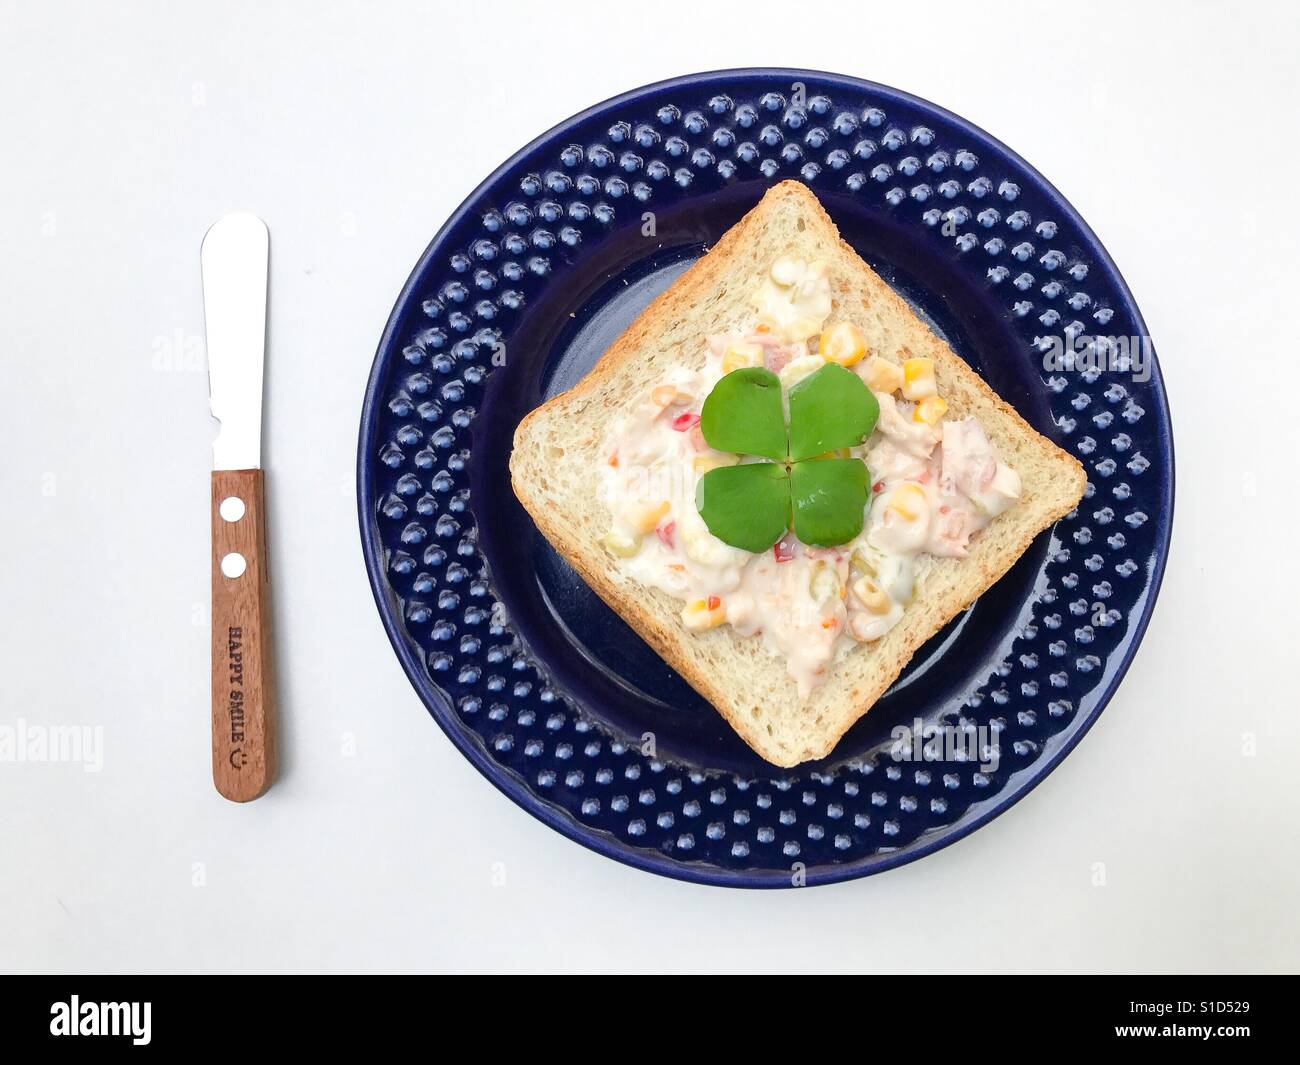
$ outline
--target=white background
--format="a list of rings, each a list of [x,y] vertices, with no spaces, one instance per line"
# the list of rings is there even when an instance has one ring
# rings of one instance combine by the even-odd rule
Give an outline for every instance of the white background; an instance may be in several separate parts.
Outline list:
[[[1297,224],[1299,22],[1294,4],[845,4],[624,4],[64,4],[0,4],[0,605],[0,723],[103,725],[103,772],[62,764],[0,764],[0,968],[22,970],[975,970],[1296,970],[1300,953],[1296,658]],[[831,69],[895,85],[954,109],[1026,155],[1088,218],[1130,281],[1163,358],[1178,446],[1177,518],[1168,576],[1143,647],[1116,698],[1078,749],[1023,803],[973,836],[925,860],[865,881],[801,892],[749,893],[683,885],[624,867],[571,843],[516,808],[469,766],[428,718],[389,648],[366,584],[356,528],[352,470],[360,401],[376,343],[401,283],[439,224],[484,175],[536,134],[590,104],[649,81],[698,70],[760,63]],[[198,251],[204,227],[229,208],[252,208],[270,223],[273,251],[266,436],[284,757],[283,777],[265,798],[242,808],[219,799],[209,780],[208,507],[209,434]]]

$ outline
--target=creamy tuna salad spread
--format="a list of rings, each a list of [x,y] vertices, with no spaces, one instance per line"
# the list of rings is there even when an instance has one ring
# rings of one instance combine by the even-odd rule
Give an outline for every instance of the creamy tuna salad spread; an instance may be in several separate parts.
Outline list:
[[[676,366],[610,429],[603,453],[603,498],[613,519],[603,543],[633,579],[685,602],[680,617],[687,630],[702,631],[728,623],[741,636],[758,635],[770,651],[782,656],[803,700],[826,678],[835,661],[856,644],[878,640],[899,622],[913,597],[918,561],[925,556],[963,557],[971,537],[1018,499],[1021,478],[1002,460],[977,420],[947,418],[947,403],[938,393],[931,359],[910,357],[899,364],[867,352],[860,330],[847,321],[833,321],[828,266],[783,258],[773,263],[755,298],[755,319],[749,332],[700,338],[708,353],[702,370]],[[722,377],[741,367],[764,367],[778,376],[787,410],[789,389],[830,361],[854,370],[880,403],[875,429],[863,444],[840,454],[865,460],[871,485],[863,531],[851,542],[832,548],[803,545],[790,530],[766,552],[750,553],[713,537],[696,507],[696,485],[705,473],[723,465],[759,460],[712,450],[699,429],[704,400]]]

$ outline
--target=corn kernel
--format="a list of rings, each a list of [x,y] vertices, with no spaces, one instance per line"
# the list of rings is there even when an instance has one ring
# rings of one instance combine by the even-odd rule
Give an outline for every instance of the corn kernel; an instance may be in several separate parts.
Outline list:
[[[929,358],[910,358],[903,362],[903,375],[902,394],[906,400],[917,401],[937,394],[934,372],[933,360]]]
[[[861,577],[853,582],[852,589],[854,596],[861,605],[873,614],[887,614],[892,608],[892,600],[879,586],[875,581],[867,577]]]
[[[722,360],[722,372],[727,374],[741,368],[760,366],[763,361],[763,347],[757,343],[737,342],[728,345]]]
[[[820,354],[829,361],[848,367],[858,363],[866,355],[866,342],[860,330],[850,322],[840,322],[823,331],[820,338],[819,349]]]
[[[816,602],[822,602],[834,596],[839,597],[840,583],[839,576],[831,565],[824,560],[817,560],[811,569],[809,579],[809,595]]]
[[[615,531],[611,531],[602,538],[602,543],[611,554],[621,558],[630,558],[638,552],[640,546],[639,542]]]
[[[777,258],[770,269],[771,279],[777,284],[783,287],[793,285],[802,276],[804,269],[804,264],[798,260],[788,257]]]
[[[651,402],[662,410],[672,404],[677,398],[677,389],[671,385],[659,385],[652,389],[650,394]]]
[[[625,508],[622,517],[624,522],[635,532],[643,535],[652,531],[669,509],[669,503],[665,501],[654,503],[638,501],[630,504]]]
[[[920,486],[910,482],[904,482],[896,487],[891,493],[888,508],[909,522],[917,520],[922,512],[926,501],[925,492]]]
[[[918,403],[913,412],[913,420],[933,426],[941,419],[948,409],[948,403],[936,394],[923,399]]]
[[[710,534],[701,521],[698,525],[689,522],[682,530],[681,539],[688,558],[703,565],[721,567],[732,563],[738,550],[727,545]]]
[[[849,630],[852,637],[860,642],[873,642],[881,637],[888,629],[885,619],[858,612],[851,615],[849,623]]]
[[[726,612],[718,596],[711,596],[706,599],[691,600],[681,612],[681,616],[684,626],[691,631],[704,631],[721,625],[726,619]]]
[[[793,359],[780,370],[778,376],[783,387],[789,389],[825,365],[825,360],[819,355],[805,355]]]
[[[786,339],[789,343],[802,343],[821,332],[821,323],[817,318],[806,315],[797,315],[786,324],[783,331]]]
[[[878,355],[868,358],[859,371],[860,375],[869,388],[874,392],[884,394],[891,394],[903,386],[903,371],[898,365]]]
[[[872,577],[877,576],[877,568],[875,562],[860,548],[855,548],[852,552],[850,558],[850,568],[854,571]]]

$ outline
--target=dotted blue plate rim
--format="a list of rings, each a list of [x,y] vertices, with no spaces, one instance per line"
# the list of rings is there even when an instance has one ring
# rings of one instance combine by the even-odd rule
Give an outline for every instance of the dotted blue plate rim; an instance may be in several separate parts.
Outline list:
[[[1106,541],[1121,555],[1119,593],[1103,579],[1100,623],[1075,628],[1076,672],[1049,674],[1060,695],[1042,716],[1041,655],[1023,652],[1059,614],[1041,614],[1077,583],[1071,552],[1092,544],[1092,528],[1072,515],[1040,538],[1017,568],[1025,599],[1015,630],[974,657],[994,672],[955,701],[947,690],[926,704],[926,723],[989,724],[1000,747],[1011,715],[1015,766],[1005,773],[941,774],[884,763],[879,733],[862,736],[855,751],[789,770],[745,764],[728,734],[684,726],[681,750],[668,757],[640,754],[636,719],[607,714],[605,678],[583,676],[551,642],[544,616],[527,618],[528,583],[479,509],[501,512],[496,481],[471,504],[476,461],[500,472],[510,420],[568,382],[548,350],[526,402],[502,397],[509,379],[492,372],[490,352],[526,329],[534,303],[559,315],[546,283],[614,244],[656,196],[689,213],[732,198],[730,222],[774,182],[794,176],[812,185],[850,241],[986,376],[1000,367],[968,349],[960,315],[946,321],[945,297],[927,297],[924,277],[889,270],[952,218],[957,222],[953,276],[982,251],[989,293],[1011,279],[1019,294],[1003,331],[1062,325],[1060,309],[1123,326],[1118,335],[1148,336],[1133,297],[1100,241],[1059,192],[1020,157],[973,124],[918,97],[858,78],[810,70],[766,68],[707,72],[654,83],[607,100],[561,123],[513,155],[478,186],[438,231],[404,286],[380,341],[364,399],[358,445],[358,507],[363,554],[379,613],[398,658],[430,714],[472,764],[517,804],[576,842],[638,868],[687,881],[737,887],[811,886],[865,876],[920,858],[969,834],[1026,795],[1079,743],[1122,680],[1150,620],[1167,559],[1175,491],[1172,431],[1158,362],[1145,383],[1111,384],[1092,419],[1099,430],[1127,420],[1110,447],[1074,433],[1093,398],[1057,374],[1040,381],[1048,395],[1012,395],[1018,382],[992,383],[1039,428],[1083,460],[1090,476],[1083,511],[1103,488],[1132,508]],[[897,227],[900,244],[861,248],[844,216],[861,210],[861,234]],[[993,685],[1016,670],[1010,653],[1019,641],[1025,679],[1018,692]],[[940,651],[960,642],[964,617],[931,641]],[[650,284],[661,289],[683,265],[671,253]],[[480,441],[471,427],[488,410],[495,433]],[[1113,525],[1115,506],[1092,511],[1093,524]],[[1128,454],[1126,467],[1137,486],[1109,480]],[[1034,234],[1056,246],[1034,262]],[[1107,562],[1095,550],[1083,564],[1096,575]],[[468,283],[496,299],[471,303]],[[607,290],[582,295],[596,306],[611,299]],[[623,260],[625,286],[641,266]],[[581,348],[571,332],[550,342]],[[1019,361],[1042,350],[1021,344]],[[935,795],[936,775],[953,796]],[[576,303],[568,317],[592,317]],[[926,810],[915,795],[932,788]],[[798,803],[817,810],[801,821]]]

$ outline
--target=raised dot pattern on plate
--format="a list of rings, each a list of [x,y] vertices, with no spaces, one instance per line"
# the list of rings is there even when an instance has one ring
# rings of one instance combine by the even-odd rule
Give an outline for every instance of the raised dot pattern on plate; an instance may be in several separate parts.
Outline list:
[[[960,729],[987,726],[998,748],[999,768],[986,774],[977,764],[897,762],[883,756],[743,778],[675,766],[644,754],[634,738],[615,736],[558,693],[511,630],[478,552],[467,477],[476,402],[519,313],[542,288],[563,277],[566,249],[596,242],[622,216],[738,181],[800,179],[818,191],[848,192],[916,227],[917,239],[949,242],[954,256],[998,293],[1023,340],[1026,358],[1041,359],[1049,336],[1141,335],[1140,321],[1114,270],[1088,256],[1093,241],[1019,160],[952,116],[881,87],[821,83],[818,76],[802,75],[803,95],[774,73],[766,90],[727,91],[726,80],[648,92],[639,100],[588,118],[552,157],[526,156],[505,180],[509,195],[484,201],[474,223],[461,228],[421,296],[422,321],[410,327],[379,384],[374,435],[362,441],[361,463],[375,469],[362,517],[375,522],[383,557],[370,560],[401,605],[403,633],[454,710],[453,728],[469,730],[483,751],[558,815],[609,834],[618,857],[689,878],[729,882],[728,870],[757,874],[756,882],[783,883],[804,867],[810,883],[893,863],[873,859],[917,848],[929,834],[977,817],[985,803],[1076,733],[1082,706],[1092,715],[1109,663],[1130,653],[1136,612],[1146,606],[1150,560],[1162,556],[1166,531],[1148,510],[1161,492],[1142,483],[1167,465],[1167,438],[1147,410],[1164,399],[1148,383],[1096,369],[1043,372],[1059,443],[1081,459],[1089,477],[1079,509],[1056,525],[1037,601],[1001,665],[951,716]]]

